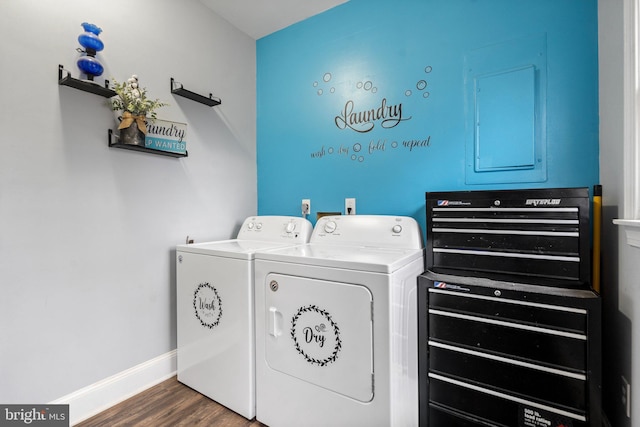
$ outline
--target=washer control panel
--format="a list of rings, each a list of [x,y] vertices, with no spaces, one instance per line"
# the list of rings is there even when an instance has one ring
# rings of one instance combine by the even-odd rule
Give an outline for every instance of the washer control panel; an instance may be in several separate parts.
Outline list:
[[[308,243],[312,232],[312,224],[306,219],[298,217],[280,216],[255,216],[246,218],[238,234],[237,239],[242,240],[278,241],[302,243]]]
[[[423,248],[422,237],[419,226],[415,220],[410,217],[374,215],[350,215],[346,216],[328,216],[320,218],[316,224],[309,243],[321,243],[381,247],[414,248],[418,249]]]

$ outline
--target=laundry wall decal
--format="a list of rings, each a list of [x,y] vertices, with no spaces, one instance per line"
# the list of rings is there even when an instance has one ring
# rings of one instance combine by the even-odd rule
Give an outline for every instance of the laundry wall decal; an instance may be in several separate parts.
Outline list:
[[[402,93],[379,97],[379,87],[370,79],[361,79],[354,84],[350,82],[345,89],[351,93],[348,98],[333,115],[333,125],[338,131],[354,132],[356,137],[362,137],[375,131],[383,131],[399,128],[403,124],[413,119],[413,115],[407,113],[407,104],[397,101],[402,97],[408,100],[419,97],[425,100],[429,98],[430,94],[426,78],[433,70],[432,66],[426,66],[415,83],[408,84]],[[412,152],[427,148],[431,145],[431,135],[410,136],[405,138],[387,137],[380,133],[380,137],[375,137],[364,140],[357,140],[351,144],[323,145],[309,154],[312,159],[321,159],[327,157],[343,157],[362,163],[366,157],[376,154],[388,153],[398,149],[404,149]],[[321,79],[314,81],[312,85],[318,97],[329,97],[343,95],[336,88],[335,79],[332,73],[326,71]]]
[[[360,133],[370,132],[375,127],[375,123],[379,122],[382,128],[386,129],[395,127],[403,121],[411,120],[411,117],[403,117],[402,112],[402,103],[394,105],[387,105],[387,98],[382,98],[381,105],[377,108],[367,109],[356,111],[353,100],[348,100],[339,115],[335,117],[335,124],[340,130],[350,129]]]

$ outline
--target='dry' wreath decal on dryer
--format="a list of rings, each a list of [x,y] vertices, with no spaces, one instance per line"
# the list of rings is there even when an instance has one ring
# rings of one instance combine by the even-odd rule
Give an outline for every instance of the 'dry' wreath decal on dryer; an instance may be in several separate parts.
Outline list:
[[[208,283],[201,283],[197,288],[194,294],[193,305],[195,312],[197,318],[203,326],[212,329],[219,324],[222,314],[222,304],[221,299],[216,288]]]
[[[342,347],[339,328],[328,312],[314,305],[308,305],[300,308],[293,317],[291,323],[291,337],[294,342],[295,348],[309,363],[321,366],[326,366],[336,360]]]

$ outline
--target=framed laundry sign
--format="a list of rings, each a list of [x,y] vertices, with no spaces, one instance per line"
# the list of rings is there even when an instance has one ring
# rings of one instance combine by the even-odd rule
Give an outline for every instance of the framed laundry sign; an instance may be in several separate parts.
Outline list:
[[[153,120],[149,119],[146,123],[147,131],[145,139],[145,147],[156,150],[187,155],[186,144],[186,135],[187,125],[183,123],[169,121],[157,119]]]

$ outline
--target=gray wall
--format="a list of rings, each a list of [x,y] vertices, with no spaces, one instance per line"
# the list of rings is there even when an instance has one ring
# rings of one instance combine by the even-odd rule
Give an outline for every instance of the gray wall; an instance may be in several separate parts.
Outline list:
[[[3,0],[0,4],[0,144],[0,289],[0,403],[41,403],[53,400],[176,348],[174,247],[190,236],[200,241],[233,237],[244,217],[256,214],[255,103],[255,42],[195,0],[142,0],[138,1],[108,0],[49,2],[34,0]],[[135,73],[151,96],[171,104],[159,111],[159,118],[187,124],[187,158],[177,159],[107,147],[107,130],[117,125],[105,98],[58,85],[57,66],[61,63],[78,78],[76,49],[84,20],[102,27],[105,49],[99,55],[106,69],[103,77],[123,80]],[[212,108],[170,94],[170,76],[194,92],[221,97],[223,105]]]

